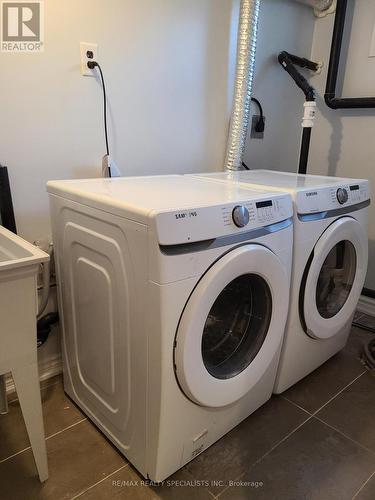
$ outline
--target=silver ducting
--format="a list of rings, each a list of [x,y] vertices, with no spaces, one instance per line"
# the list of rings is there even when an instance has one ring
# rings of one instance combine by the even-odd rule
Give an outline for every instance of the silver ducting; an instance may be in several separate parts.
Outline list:
[[[225,165],[225,170],[237,170],[241,168],[249,121],[251,97],[253,84],[259,12],[260,6],[260,0],[241,0],[237,44],[237,53],[236,70],[233,103],[226,154]]]

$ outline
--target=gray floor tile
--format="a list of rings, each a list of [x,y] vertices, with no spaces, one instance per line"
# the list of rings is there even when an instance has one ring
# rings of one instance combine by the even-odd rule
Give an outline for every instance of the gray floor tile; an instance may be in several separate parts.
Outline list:
[[[86,417],[64,392],[62,381],[57,384],[49,386],[42,390],[42,396],[43,412],[45,424],[45,431],[47,436],[55,433]]]
[[[210,491],[217,494],[225,488],[229,481],[238,477],[278,442],[309,417],[306,413],[280,397],[273,397],[272,399],[216,443],[187,465],[186,468],[196,480],[210,481]],[[217,486],[214,485],[214,481],[222,482]]]
[[[85,421],[47,440],[47,447],[50,477],[43,485],[39,483],[32,454],[30,450],[20,454],[0,464],[1,500],[49,500],[68,499],[113,472],[127,462],[89,421]]]
[[[63,377],[62,372],[61,374],[53,376],[53,377],[47,379],[40,382],[41,389],[43,389],[52,385],[54,385],[58,383],[62,383],[63,381]]]
[[[64,393],[61,379],[55,381],[53,385],[44,386],[41,392],[42,397],[43,413],[46,437],[47,437],[81,420],[84,416]],[[0,415],[0,461],[5,458],[29,446],[29,441],[18,400],[16,400],[9,404],[9,412],[5,415]]]
[[[328,423],[359,443],[375,452],[375,376],[369,372],[367,372],[346,389],[318,413],[317,417]]]
[[[354,315],[353,322],[355,322],[359,320],[359,319],[365,314],[359,311],[356,311]]]
[[[147,481],[138,474],[131,466],[127,466],[101,483],[90,489],[80,496],[80,500],[106,500],[111,499],[152,500],[156,499],[177,500],[214,500],[207,489],[208,483],[197,483],[191,475],[185,470],[179,471],[175,474],[159,485],[151,486],[147,485]]]
[[[254,499],[311,500],[350,500],[355,493],[375,468],[375,457],[370,453],[332,429],[312,418],[245,474],[240,480],[263,485],[257,488],[245,485],[234,486],[228,489],[220,496],[220,500]]]
[[[365,314],[361,315],[356,321],[361,324],[369,327],[375,329],[375,317]]]
[[[21,450],[26,448],[30,445],[23,418],[18,403],[12,403],[8,405],[9,412],[5,415],[0,415],[0,461]]]
[[[50,478],[44,486],[39,484],[31,451],[23,452],[0,464],[0,500],[49,500],[69,499],[78,494],[83,500],[132,499],[210,500],[214,494],[226,499],[245,499],[316,500],[351,499],[375,469],[375,455],[365,450],[361,445],[375,450],[375,430],[372,417],[375,413],[375,379],[367,372],[340,394],[318,413],[317,417],[359,443],[357,444],[316,419],[310,420],[262,459],[260,458],[308,418],[307,414],[281,397],[275,397],[210,448],[159,486],[149,486],[129,464],[117,472],[127,462],[88,420],[47,440],[50,471]],[[353,328],[348,344],[343,351],[284,394],[287,398],[310,412],[316,411],[365,370],[359,359],[363,344],[373,335],[362,329]],[[43,406],[46,434],[51,436],[85,417],[64,394],[60,376],[42,384]],[[29,446],[28,440],[18,402],[12,401],[9,415],[0,416],[0,460]],[[357,495],[358,500],[375,499],[375,475]],[[240,477],[246,484],[225,488]],[[375,319],[357,316],[368,324]]]
[[[351,354],[344,351],[341,351],[313,372],[299,382],[283,393],[283,395],[303,408],[312,413],[317,410],[334,396],[348,384],[364,371],[364,368],[360,361]]]
[[[352,327],[352,330],[346,346],[345,345],[344,351],[349,354],[359,359],[361,358],[364,344],[368,342],[372,338],[374,334],[364,329],[356,327]]]
[[[374,474],[363,487],[358,493],[355,497],[355,500],[374,500],[375,498],[375,472],[374,470]]]
[[[60,375],[57,375],[42,381],[40,383],[41,390],[52,385],[62,382],[62,374],[58,374]],[[15,391],[8,394],[8,401],[14,401],[18,399],[17,394]]]

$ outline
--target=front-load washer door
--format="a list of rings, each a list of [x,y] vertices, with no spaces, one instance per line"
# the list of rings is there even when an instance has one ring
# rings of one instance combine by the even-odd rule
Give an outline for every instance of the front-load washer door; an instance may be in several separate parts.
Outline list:
[[[284,330],[288,308],[289,294],[289,278],[283,265],[277,256],[267,248],[254,244],[247,244],[230,251],[218,260],[203,276],[193,291],[185,307],[177,330],[175,346],[175,366],[178,382],[187,397],[199,405],[211,407],[221,407],[235,402],[251,390],[264,374],[279,352]]]
[[[316,244],[311,257],[309,268],[305,274],[306,280],[301,290],[302,310],[306,333],[317,339],[328,339],[339,333],[350,319],[357,305],[364,282],[367,269],[368,251],[368,240],[364,229],[358,221],[350,217],[344,217],[337,220],[326,229]]]

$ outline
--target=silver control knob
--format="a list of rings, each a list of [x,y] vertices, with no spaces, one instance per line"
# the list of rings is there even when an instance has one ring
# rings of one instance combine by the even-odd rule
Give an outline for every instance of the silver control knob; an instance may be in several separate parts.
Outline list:
[[[348,193],[346,189],[344,188],[338,188],[336,194],[337,199],[340,204],[344,204],[345,203],[348,201]]]
[[[249,212],[247,208],[239,205],[239,206],[234,207],[233,211],[232,212],[232,217],[233,221],[236,226],[241,228],[247,225],[249,221]]]

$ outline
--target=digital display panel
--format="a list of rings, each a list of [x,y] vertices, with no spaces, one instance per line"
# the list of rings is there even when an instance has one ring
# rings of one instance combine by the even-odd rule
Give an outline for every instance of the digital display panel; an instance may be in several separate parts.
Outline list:
[[[359,185],[354,185],[350,186],[350,191],[360,190],[359,189]]]
[[[266,200],[268,201],[256,202],[256,208],[258,209],[266,207],[268,207],[272,206],[272,200]]]

